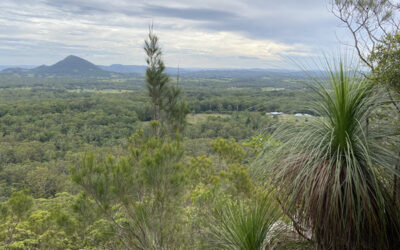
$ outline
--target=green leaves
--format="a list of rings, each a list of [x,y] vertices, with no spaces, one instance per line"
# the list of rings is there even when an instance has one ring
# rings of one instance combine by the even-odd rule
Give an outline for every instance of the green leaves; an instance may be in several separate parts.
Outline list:
[[[152,25],[149,29],[148,40],[145,41],[145,45],[144,49],[147,55],[146,62],[148,66],[146,70],[146,84],[151,101],[153,109],[153,120],[160,120],[160,112],[164,104],[163,100],[167,93],[167,84],[169,80],[169,76],[163,72],[166,69],[161,57],[162,55],[161,47],[160,49],[158,42],[158,37],[154,34]]]
[[[22,217],[28,214],[28,213],[32,208],[33,203],[33,199],[28,193],[25,189],[21,191],[13,193],[8,201],[11,213],[17,217],[17,218],[22,219]]]
[[[76,219],[69,206],[74,196],[64,193],[57,194],[55,198],[49,199],[34,199],[29,195],[27,191],[20,191],[15,193],[4,203],[0,203],[0,209],[3,212],[0,227],[0,247],[7,249],[71,249],[82,248],[84,245],[83,239],[79,237],[81,221]]]
[[[187,103],[182,98],[181,89],[178,87],[168,85],[170,79],[168,75],[164,73],[165,67],[164,63],[161,57],[162,53],[161,49],[158,43],[158,38],[153,31],[153,26],[151,26],[149,30],[148,38],[145,42],[144,50],[145,50],[147,56],[146,61],[148,66],[146,70],[146,85],[151,102],[152,105],[153,119],[160,122],[165,123],[166,127],[163,132],[170,136],[174,136],[175,133],[182,132],[186,126],[186,115],[190,112]],[[153,127],[154,135],[159,136],[161,133],[160,127]]]
[[[400,34],[397,30],[394,34],[388,34],[383,38],[381,44],[377,45],[375,49],[370,56],[370,60],[376,64],[372,73],[374,77],[377,82],[385,85],[393,89],[398,93],[400,92]]]
[[[243,149],[234,139],[227,140],[218,137],[216,140],[212,141],[211,145],[211,149],[218,154],[220,158],[225,160],[229,163],[240,162],[242,161],[245,154],[244,150]]]
[[[181,88],[174,86],[169,86],[165,103],[164,108],[165,112],[167,128],[168,132],[172,134],[175,133],[183,132],[187,125],[186,118],[187,115],[190,111],[187,103],[182,97]]]
[[[335,64],[328,65],[327,78],[328,82],[322,82],[316,78],[315,87],[311,86],[315,94],[321,101],[313,103],[313,112],[319,116],[303,127],[282,127],[274,133],[274,139],[284,142],[281,146],[269,152],[264,153],[261,157],[268,160],[265,175],[265,179],[271,179],[277,188],[285,209],[297,224],[307,226],[313,231],[313,238],[322,249],[360,249],[366,246],[382,249],[389,249],[398,243],[400,228],[399,213],[392,200],[388,186],[392,179],[392,173],[399,174],[393,167],[397,156],[383,145],[388,141],[395,140],[390,126],[368,124],[368,117],[385,103],[382,91],[361,79],[357,71],[349,69],[341,60]]]
[[[210,229],[210,245],[219,249],[257,250],[265,249],[268,244],[272,243],[274,237],[275,237],[280,233],[282,229],[279,224],[278,221],[282,215],[278,205],[271,195],[263,195],[260,199],[250,203],[246,203],[242,201],[237,202],[229,201],[223,204],[217,209],[213,224]]]
[[[103,217],[111,223],[116,231],[116,235],[120,235],[119,242],[126,248],[140,249],[163,248],[172,245],[176,239],[173,235],[179,230],[179,219],[176,213],[180,209],[179,205],[182,201],[181,197],[183,189],[185,173],[181,160],[183,156],[179,141],[169,141],[160,137],[152,137],[146,140],[143,137],[143,133],[140,131],[131,137],[130,153],[126,156],[116,159],[109,157],[102,162],[98,162],[90,155],[83,160],[81,164],[72,169],[73,180],[83,188],[87,196],[94,200],[97,205],[102,209]]]

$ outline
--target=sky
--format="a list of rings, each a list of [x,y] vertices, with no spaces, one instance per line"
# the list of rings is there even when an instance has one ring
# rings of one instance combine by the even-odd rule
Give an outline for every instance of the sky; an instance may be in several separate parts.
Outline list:
[[[0,0],[0,65],[51,65],[69,55],[79,56],[99,65],[121,64],[136,65],[145,65],[145,58],[143,47],[149,25],[153,23],[155,32],[159,37],[166,65],[171,67],[200,68],[292,68],[292,61],[316,57],[322,53],[336,49],[340,43],[338,37],[343,37],[343,31],[338,20],[329,11],[325,0],[147,0]]]

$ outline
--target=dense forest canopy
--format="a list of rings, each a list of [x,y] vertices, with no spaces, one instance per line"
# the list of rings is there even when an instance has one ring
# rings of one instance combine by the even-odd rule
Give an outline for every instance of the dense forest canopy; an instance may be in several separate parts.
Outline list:
[[[148,148],[153,133],[150,125],[152,110],[145,85],[145,75],[127,76],[119,79],[103,77],[99,78],[35,77],[1,75],[0,92],[1,161],[0,174],[1,181],[0,196],[5,211],[2,224],[2,241],[11,248],[37,247],[41,249],[95,247],[124,248],[113,226],[91,202],[96,202],[89,196],[84,194],[82,189],[71,180],[71,166],[79,166],[90,156],[101,162],[109,155],[119,162],[131,153],[133,142],[131,136],[139,131],[144,145],[139,145],[141,152],[157,149],[163,143],[170,148],[169,143],[160,141]],[[260,147],[265,135],[273,132],[279,124],[285,121],[297,124],[308,122],[309,117],[294,117],[296,113],[313,113],[306,107],[309,100],[309,88],[302,83],[308,81],[303,77],[297,78],[289,74],[267,73],[251,75],[221,75],[203,72],[200,76],[192,75],[181,75],[178,84],[190,112],[186,118],[187,122],[186,129],[181,132],[179,145],[182,182],[180,198],[175,197],[177,204],[170,208],[174,211],[180,206],[183,214],[193,209],[193,227],[209,214],[198,214],[200,207],[182,206],[188,202],[192,204],[196,199],[204,199],[202,192],[216,192],[201,202],[211,212],[218,202],[234,194],[241,197],[255,188],[247,168]],[[14,196],[29,200],[30,204],[19,218],[12,214],[11,200]],[[269,115],[274,111],[284,112],[281,116]],[[176,76],[171,75],[170,83],[176,85]],[[167,223],[182,223],[183,217]],[[204,243],[200,236],[196,241],[199,247]],[[42,229],[34,229],[30,227],[31,222]],[[181,244],[174,240],[164,244]],[[179,228],[181,234],[190,228]],[[33,222],[34,217],[41,221]],[[216,201],[206,201],[212,198]],[[156,228],[162,225],[154,224]]]

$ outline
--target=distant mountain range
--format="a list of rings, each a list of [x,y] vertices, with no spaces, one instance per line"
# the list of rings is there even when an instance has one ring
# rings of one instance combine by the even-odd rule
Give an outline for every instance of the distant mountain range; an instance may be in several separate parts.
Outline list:
[[[19,66],[11,65],[0,65],[0,71],[5,69],[14,68],[28,69],[32,69],[38,66],[36,65],[17,65]]]
[[[144,74],[147,66],[139,65],[129,65],[115,64],[108,66],[100,65],[96,65],[86,60],[76,56],[70,55],[64,59],[50,66],[43,65],[38,67],[28,65],[20,66],[16,66],[9,68],[6,66],[0,66],[0,74],[5,75],[12,75],[36,77],[114,77],[123,76],[127,74]],[[290,75],[300,73],[298,72],[289,70],[269,69],[211,69],[189,68],[180,68],[167,67],[166,72],[172,75],[176,75],[179,72],[182,76],[203,77],[240,77],[259,76],[269,74],[288,74]]]
[[[69,77],[109,77],[113,75],[113,73],[102,69],[101,68],[86,60],[76,56],[70,55],[64,59],[50,66],[44,65],[30,69],[18,68],[11,68],[5,69],[0,72],[2,74],[11,75],[34,76],[41,76],[46,77],[46,76]]]

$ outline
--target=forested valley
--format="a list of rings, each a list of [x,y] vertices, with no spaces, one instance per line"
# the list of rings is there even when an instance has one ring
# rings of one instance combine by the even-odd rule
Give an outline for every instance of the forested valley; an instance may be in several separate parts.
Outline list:
[[[251,179],[248,167],[278,125],[286,121],[296,126],[308,122],[312,117],[294,117],[295,113],[307,113],[308,89],[301,84],[307,80],[281,74],[253,79],[232,77],[228,78],[182,76],[179,82],[172,75],[169,84],[181,88],[183,100],[187,100],[187,114],[181,125],[185,129],[167,132],[155,137],[152,125],[152,110],[143,75],[125,79],[82,79],[81,83],[75,79],[34,79],[3,76],[0,94],[1,167],[0,176],[1,184],[0,195],[2,203],[1,237],[4,245],[9,244],[10,249],[38,248],[42,249],[123,248],[120,229],[134,227],[127,223],[134,223],[139,209],[143,209],[146,228],[145,235],[139,235],[156,249],[159,244],[173,250],[179,243],[183,249],[194,244],[200,247],[204,244],[202,238],[214,209],[223,204],[241,200],[248,202],[266,194],[261,187]],[[110,197],[96,202],[76,181],[89,177],[92,188],[109,189],[118,183],[122,185],[121,197],[115,196],[115,190],[97,190]],[[116,179],[112,175],[124,164],[129,164],[129,171]],[[121,207],[120,198],[129,200],[128,208]],[[269,115],[274,111],[283,111],[283,115]],[[153,190],[158,183],[163,183],[161,190]],[[135,214],[135,218],[125,217],[128,211]],[[18,82],[18,87],[11,86],[10,82]],[[162,228],[166,231],[158,232],[152,231]],[[109,220],[108,213],[117,221]],[[193,243],[192,233],[197,235]],[[130,232],[123,236],[131,238]]]

